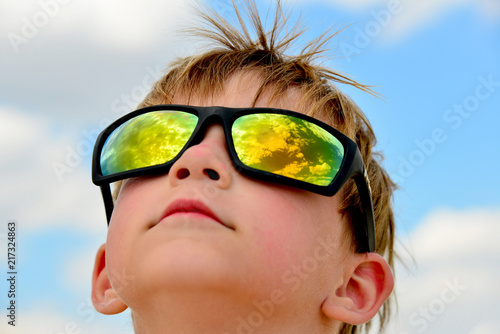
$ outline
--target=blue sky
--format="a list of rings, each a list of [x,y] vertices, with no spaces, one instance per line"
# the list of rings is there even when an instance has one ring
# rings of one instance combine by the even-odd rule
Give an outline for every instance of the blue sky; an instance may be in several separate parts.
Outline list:
[[[378,149],[385,153],[384,165],[401,187],[394,197],[400,242],[406,247],[419,265],[399,272],[400,314],[394,321],[390,333],[497,333],[500,328],[494,298],[500,295],[498,284],[485,291],[500,273],[491,263],[499,263],[500,251],[493,236],[498,235],[500,218],[500,179],[496,172],[500,157],[496,144],[500,139],[500,2],[495,0],[384,1],[380,0],[317,1],[295,1],[292,5],[294,16],[301,11],[303,21],[311,27],[310,34],[317,37],[325,27],[350,25],[332,44],[333,59],[325,63],[374,88],[383,97],[379,99],[348,87],[340,87],[356,101],[371,121],[378,138]],[[0,224],[0,255],[5,253],[5,226],[9,219],[17,220],[19,232],[19,325],[15,331],[1,322],[2,333],[60,333],[74,325],[86,333],[131,332],[128,314],[113,317],[99,315],[89,306],[90,276],[95,249],[106,240],[105,218],[99,191],[90,181],[90,150],[92,139],[107,121],[115,119],[126,109],[138,103],[153,81],[173,57],[193,52],[192,44],[172,32],[190,20],[187,1],[109,1],[104,3],[95,0],[82,3],[71,2],[48,9],[36,1],[0,3],[0,129],[1,179]],[[427,323],[418,322],[420,309],[433,304],[446,282],[456,278],[468,288],[434,320]],[[224,12],[229,1],[210,1],[220,12]],[[37,22],[37,28],[26,38],[26,22]],[[16,46],[12,41],[13,33],[27,39]],[[258,1],[261,10],[267,10],[268,2]],[[1,291],[1,310],[8,301]],[[6,282],[1,278],[0,290],[6,291]],[[56,171],[62,163],[68,169]]]
[[[443,206],[459,209],[482,206],[497,207],[500,202],[500,192],[496,191],[500,179],[492,177],[486,182],[485,164],[494,165],[499,162],[500,154],[491,149],[491,144],[498,136],[495,125],[499,119],[500,94],[493,93],[465,118],[461,116],[462,121],[445,119],[445,113],[457,104],[463,104],[467,97],[473,95],[480,78],[492,78],[498,83],[500,44],[492,42],[500,39],[500,32],[491,28],[489,23],[482,22],[472,3],[452,10],[439,20],[410,32],[408,38],[394,41],[373,41],[371,46],[362,50],[360,55],[352,58],[348,61],[337,61],[352,75],[374,86],[384,97],[380,101],[356,92],[351,93],[371,120],[379,139],[380,148],[385,151],[387,168],[402,187],[396,199],[405,225],[410,230],[424,218],[429,211]],[[402,159],[409,160],[414,150],[420,150],[415,141],[422,143],[432,139],[432,131],[439,128],[443,130],[444,142],[427,145],[427,153],[422,162],[409,177],[400,178]],[[367,27],[364,22],[354,27]]]
[[[498,31],[493,32],[487,24],[478,23],[479,17],[470,14],[473,6],[463,6],[430,27],[423,28],[406,41],[401,41],[385,47],[375,47],[368,57],[361,57],[353,69],[357,77],[367,72],[369,82],[374,84],[385,97],[384,101],[367,101],[364,109],[373,122],[388,160],[387,164],[388,170],[400,177],[401,159],[410,160],[414,150],[420,150],[415,141],[422,143],[432,139],[433,130],[442,129],[444,142],[435,142],[435,149],[429,143],[425,157],[423,163],[415,168],[412,175],[400,181],[401,189],[398,199],[406,223],[410,229],[425,217],[428,211],[444,206],[458,209],[481,206],[498,207],[500,193],[496,190],[500,180],[494,177],[486,179],[485,166],[498,164],[500,156],[490,145],[498,136],[495,126],[500,117],[498,113],[499,96],[494,93],[470,112],[470,116],[457,116],[450,122],[448,110],[466,102],[481,82],[479,78],[492,78],[498,83],[499,64],[498,60],[499,44],[492,42],[500,37]]]

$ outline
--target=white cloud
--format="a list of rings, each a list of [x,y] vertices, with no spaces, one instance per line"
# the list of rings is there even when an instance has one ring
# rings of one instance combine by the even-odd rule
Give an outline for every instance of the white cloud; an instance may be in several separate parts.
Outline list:
[[[414,32],[435,22],[445,15],[449,10],[473,1],[471,0],[425,0],[421,1],[405,0],[401,0],[401,13],[392,16],[392,19],[385,32],[384,37],[391,39],[398,39],[406,37]]]
[[[73,28],[80,27],[80,32],[93,40],[92,36],[99,36],[100,42],[109,43],[114,46],[132,50],[152,46],[164,39],[165,35],[161,30],[167,31],[176,28],[187,14],[186,7],[186,1],[175,0],[159,1],[126,1],[114,0],[105,2],[95,0],[82,2],[73,2],[70,15],[65,16],[64,23]]]
[[[0,2],[0,30],[5,38],[0,43],[0,52],[3,60],[0,64],[0,83],[1,99],[27,109],[77,120],[90,120],[106,116],[112,118],[116,116],[111,113],[113,102],[117,99],[131,100],[122,96],[131,95],[131,90],[143,85],[146,80],[149,86],[154,81],[147,77],[151,71],[157,72],[156,68],[163,69],[173,59],[193,47],[177,33],[185,25],[192,24],[191,1],[178,0],[158,1],[126,1],[114,0],[106,1],[30,0]],[[134,100],[128,108],[133,109],[139,101]]]
[[[96,244],[90,246],[83,251],[80,249],[69,253],[63,260],[61,267],[64,272],[64,281],[69,291],[74,291],[75,295],[80,294],[84,295],[87,294],[90,298],[90,289],[95,257],[98,248],[101,244]],[[105,233],[103,233],[102,241],[104,242]]]
[[[498,23],[500,20],[500,1],[496,0],[481,0],[483,1],[479,1],[480,9],[483,16],[492,22],[494,22]]]
[[[3,3],[0,7],[3,13],[0,27],[4,31],[17,34],[29,39],[42,35],[46,32],[54,37],[68,35],[74,38],[78,38],[96,41],[103,43],[110,43],[108,46],[130,49],[154,45],[162,35],[158,30],[172,28],[178,25],[187,14],[186,7],[186,1],[178,0],[155,1],[151,0],[141,1],[130,1],[110,0],[105,2],[96,0],[89,0],[84,2],[61,0],[33,0],[19,2]]]
[[[388,333],[468,333],[472,334],[481,333],[500,332],[500,321],[497,316],[500,311],[500,288],[498,284],[500,256],[500,247],[498,247],[498,236],[500,232],[500,211],[478,210],[464,211],[443,210],[432,214],[409,236],[409,241],[403,243],[409,246],[410,252],[414,257],[416,266],[407,258],[406,263],[409,267],[409,272],[400,265],[397,269],[397,294],[400,307],[398,317],[392,324]]]
[[[479,210],[464,212],[455,212],[451,210],[443,210],[432,214],[420,228],[414,233],[413,238],[420,248],[415,250],[421,260],[426,261],[432,260],[437,261],[444,259],[450,259],[451,256],[465,258],[469,257],[476,258],[485,254],[490,254],[499,256],[500,250],[497,243],[498,239],[495,231],[500,232],[500,212],[491,212]]]
[[[67,166],[66,159],[69,147],[77,150],[76,136],[71,134],[71,128],[67,134],[63,129],[59,129],[60,133],[56,135],[52,133],[55,127],[63,126],[49,123],[47,119],[18,110],[0,108],[0,117],[3,121],[0,125],[0,152],[3,162],[0,166],[0,182],[2,186],[0,209],[2,220],[13,219],[17,220],[22,229],[33,230],[57,226],[62,227],[69,227],[89,231],[105,231],[105,218],[98,188],[91,183],[89,166],[85,164],[84,160],[90,160],[90,152],[85,155],[81,155],[82,161],[66,168],[67,172],[59,178],[53,167],[53,163],[57,162]]]
[[[36,117],[23,117],[18,110],[12,109],[14,108],[3,107],[0,111],[2,121],[0,124],[0,151],[4,155],[9,155],[11,158],[20,154],[26,149],[42,135],[43,131],[40,125],[41,120]]]
[[[478,325],[471,330],[468,334],[498,334],[498,326],[494,326],[496,325],[492,323],[479,323]]]

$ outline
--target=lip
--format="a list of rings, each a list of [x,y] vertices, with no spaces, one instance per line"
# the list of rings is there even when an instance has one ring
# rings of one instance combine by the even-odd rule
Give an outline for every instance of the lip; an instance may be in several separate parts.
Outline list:
[[[179,199],[171,203],[167,208],[161,218],[160,221],[172,215],[181,213],[179,214],[187,213],[185,214],[193,213],[205,216],[222,225],[229,228],[231,228],[222,222],[220,218],[216,215],[213,212],[210,208],[203,203],[197,200],[191,199]]]

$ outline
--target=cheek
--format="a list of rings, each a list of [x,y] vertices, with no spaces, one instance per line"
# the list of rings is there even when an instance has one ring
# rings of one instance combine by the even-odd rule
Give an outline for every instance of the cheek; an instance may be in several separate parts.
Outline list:
[[[115,208],[113,212],[114,219],[122,221],[124,217],[126,217],[137,212],[137,214],[142,214],[141,209],[147,203],[151,200],[149,194],[153,193],[153,188],[154,184],[151,179],[143,178],[137,178],[135,179],[128,179],[123,182],[117,199],[115,204]]]
[[[113,250],[121,244],[124,246],[127,242],[127,237],[132,235],[131,230],[135,222],[140,216],[140,208],[144,207],[142,192],[139,187],[131,187],[123,186],[113,208],[113,212],[108,231],[108,238],[107,242]]]
[[[316,262],[323,267],[327,262],[334,263],[341,252],[342,225],[343,219],[337,211],[338,203],[336,198],[319,197],[314,194],[291,194],[282,191],[275,194],[263,196],[264,200],[260,200],[254,213],[259,215],[260,219],[258,224],[253,225],[253,231],[258,248],[262,251],[261,259],[269,268],[276,268],[283,273],[294,267],[312,267]]]
[[[258,257],[253,259],[252,263],[259,263],[258,267],[253,269],[260,274],[258,286],[265,286],[268,294],[277,289],[283,292],[288,300],[300,303],[304,302],[303,296],[307,296],[307,300],[321,301],[327,291],[338,278],[342,271],[341,264],[342,258],[339,241],[340,239],[338,231],[341,223],[339,215],[332,214],[331,208],[335,208],[330,197],[328,201],[310,201],[306,198],[291,196],[293,197],[267,196],[265,200],[259,202],[261,210],[255,210],[261,219],[252,228]]]
[[[132,224],[136,227],[140,227],[148,223],[153,219],[158,218],[158,209],[161,208],[161,203],[165,203],[165,199],[161,197],[162,180],[157,177],[139,177],[141,178],[128,179],[123,183],[116,201],[112,217],[111,223],[126,229]]]
[[[110,222],[106,244],[106,261],[108,272],[112,281],[120,282],[123,275],[128,277],[133,276],[136,266],[133,261],[135,260],[134,252],[137,242],[136,238],[147,225],[148,219],[152,218],[147,214],[151,212],[150,207],[153,204],[152,199],[147,197],[148,191],[147,183],[132,182],[130,183],[124,183],[114,207],[112,218]]]
[[[310,220],[309,210],[300,203],[288,198],[280,196],[268,196],[258,205],[259,220],[258,224],[253,225],[253,229],[259,248],[263,252],[262,256],[267,265],[276,268],[286,269],[292,265],[301,261],[303,257],[307,255],[316,242],[317,232],[315,228],[315,222]]]

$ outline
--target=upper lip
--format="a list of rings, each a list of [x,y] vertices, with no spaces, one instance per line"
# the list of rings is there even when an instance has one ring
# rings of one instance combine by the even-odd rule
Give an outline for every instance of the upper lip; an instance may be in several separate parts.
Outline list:
[[[160,220],[161,220],[171,215],[176,213],[189,212],[193,212],[200,213],[227,227],[229,227],[221,221],[217,215],[215,215],[211,209],[203,203],[197,200],[191,199],[179,199],[181,200],[176,200],[171,203],[167,208],[162,216]]]

